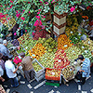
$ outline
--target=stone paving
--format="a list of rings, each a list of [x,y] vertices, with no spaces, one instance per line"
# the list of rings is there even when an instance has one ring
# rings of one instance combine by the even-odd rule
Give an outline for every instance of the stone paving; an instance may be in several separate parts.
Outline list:
[[[92,72],[91,78],[87,80],[85,84],[83,86],[79,86],[74,80],[72,80],[69,82],[69,86],[67,86],[62,83],[59,87],[55,86],[46,85],[45,82],[47,81],[44,79],[38,82],[36,81],[34,81],[30,83],[21,76],[20,82],[20,86],[19,86],[16,88],[12,88],[6,87],[10,85],[10,81],[6,82],[4,85],[6,88],[5,89],[7,93],[11,93],[15,90],[19,92],[20,93],[93,93],[93,74]]]

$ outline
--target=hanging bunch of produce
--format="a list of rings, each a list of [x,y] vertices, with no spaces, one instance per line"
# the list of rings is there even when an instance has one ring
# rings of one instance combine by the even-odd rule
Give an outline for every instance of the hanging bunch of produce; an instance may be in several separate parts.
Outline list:
[[[78,23],[77,19],[75,15],[68,15],[67,19],[67,23],[66,30],[65,31],[68,37],[72,36],[73,35],[77,32],[79,24]]]
[[[66,36],[68,35],[63,34],[59,36],[57,42],[58,40],[58,49],[66,50],[67,49],[73,45],[71,42],[71,40]]]
[[[59,69],[57,68],[62,69],[65,67],[70,64],[70,62],[67,57],[65,51],[60,49],[61,50],[57,50],[56,54],[55,52],[54,64],[54,68],[55,68]]]

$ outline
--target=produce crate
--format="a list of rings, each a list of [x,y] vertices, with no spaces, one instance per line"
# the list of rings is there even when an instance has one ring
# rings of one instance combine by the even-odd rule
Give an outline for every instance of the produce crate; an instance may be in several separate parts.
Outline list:
[[[62,73],[61,74],[64,80],[65,80],[65,82],[69,82],[69,80],[71,80],[74,79],[75,75],[73,70],[74,68],[70,65],[62,69]],[[64,72],[64,71],[66,71]],[[69,67],[69,68],[68,67]],[[64,74],[63,74],[64,73]],[[69,73],[69,74],[68,74]]]
[[[38,82],[39,81],[45,77],[45,69],[35,58],[32,62],[32,64],[36,62],[42,69],[36,72],[35,70],[35,78]]]
[[[45,77],[45,79],[49,80],[53,80],[60,81],[61,79],[61,69],[56,69],[46,68]]]

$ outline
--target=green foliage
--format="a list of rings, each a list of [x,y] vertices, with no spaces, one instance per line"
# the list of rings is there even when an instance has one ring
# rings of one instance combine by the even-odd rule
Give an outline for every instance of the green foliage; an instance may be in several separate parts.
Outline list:
[[[27,31],[33,31],[31,30],[35,28],[31,26],[31,24],[34,25],[34,23],[37,19],[36,18],[37,15],[40,16],[40,19],[42,21],[42,25],[46,26],[45,22],[43,21],[46,19],[42,19],[42,16],[40,15],[44,15],[45,13],[50,11],[53,15],[53,9],[51,9],[51,6],[54,6],[54,3],[55,3],[56,6],[55,9],[56,10],[62,14],[65,12],[68,13],[69,11],[69,15],[71,13],[72,15],[72,12],[70,12],[70,8],[74,6],[75,4],[77,6],[75,7],[76,9],[78,4],[79,5],[83,0],[54,0],[54,1],[53,3],[53,0],[1,0],[0,3],[1,6],[2,4],[2,7],[0,7],[0,12],[5,13],[3,14],[8,14],[7,18],[8,17],[12,17],[11,16],[15,18],[16,22],[19,24],[19,28],[22,29],[26,27]],[[85,0],[84,4],[88,6],[88,5],[92,4],[93,6],[93,4],[92,0]],[[20,14],[19,18],[18,16],[17,18],[17,14]],[[24,17],[24,19],[23,21],[21,17]],[[37,14],[37,12],[40,12],[40,14]],[[77,11],[73,11],[74,13]],[[17,12],[19,13],[16,13]]]

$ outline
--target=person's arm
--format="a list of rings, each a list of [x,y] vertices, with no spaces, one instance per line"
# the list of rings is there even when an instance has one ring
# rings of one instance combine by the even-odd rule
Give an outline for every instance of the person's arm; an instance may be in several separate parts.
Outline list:
[[[19,64],[13,73],[16,73],[20,65]]]
[[[3,83],[5,80],[5,79],[1,77],[0,78],[2,81]]]

